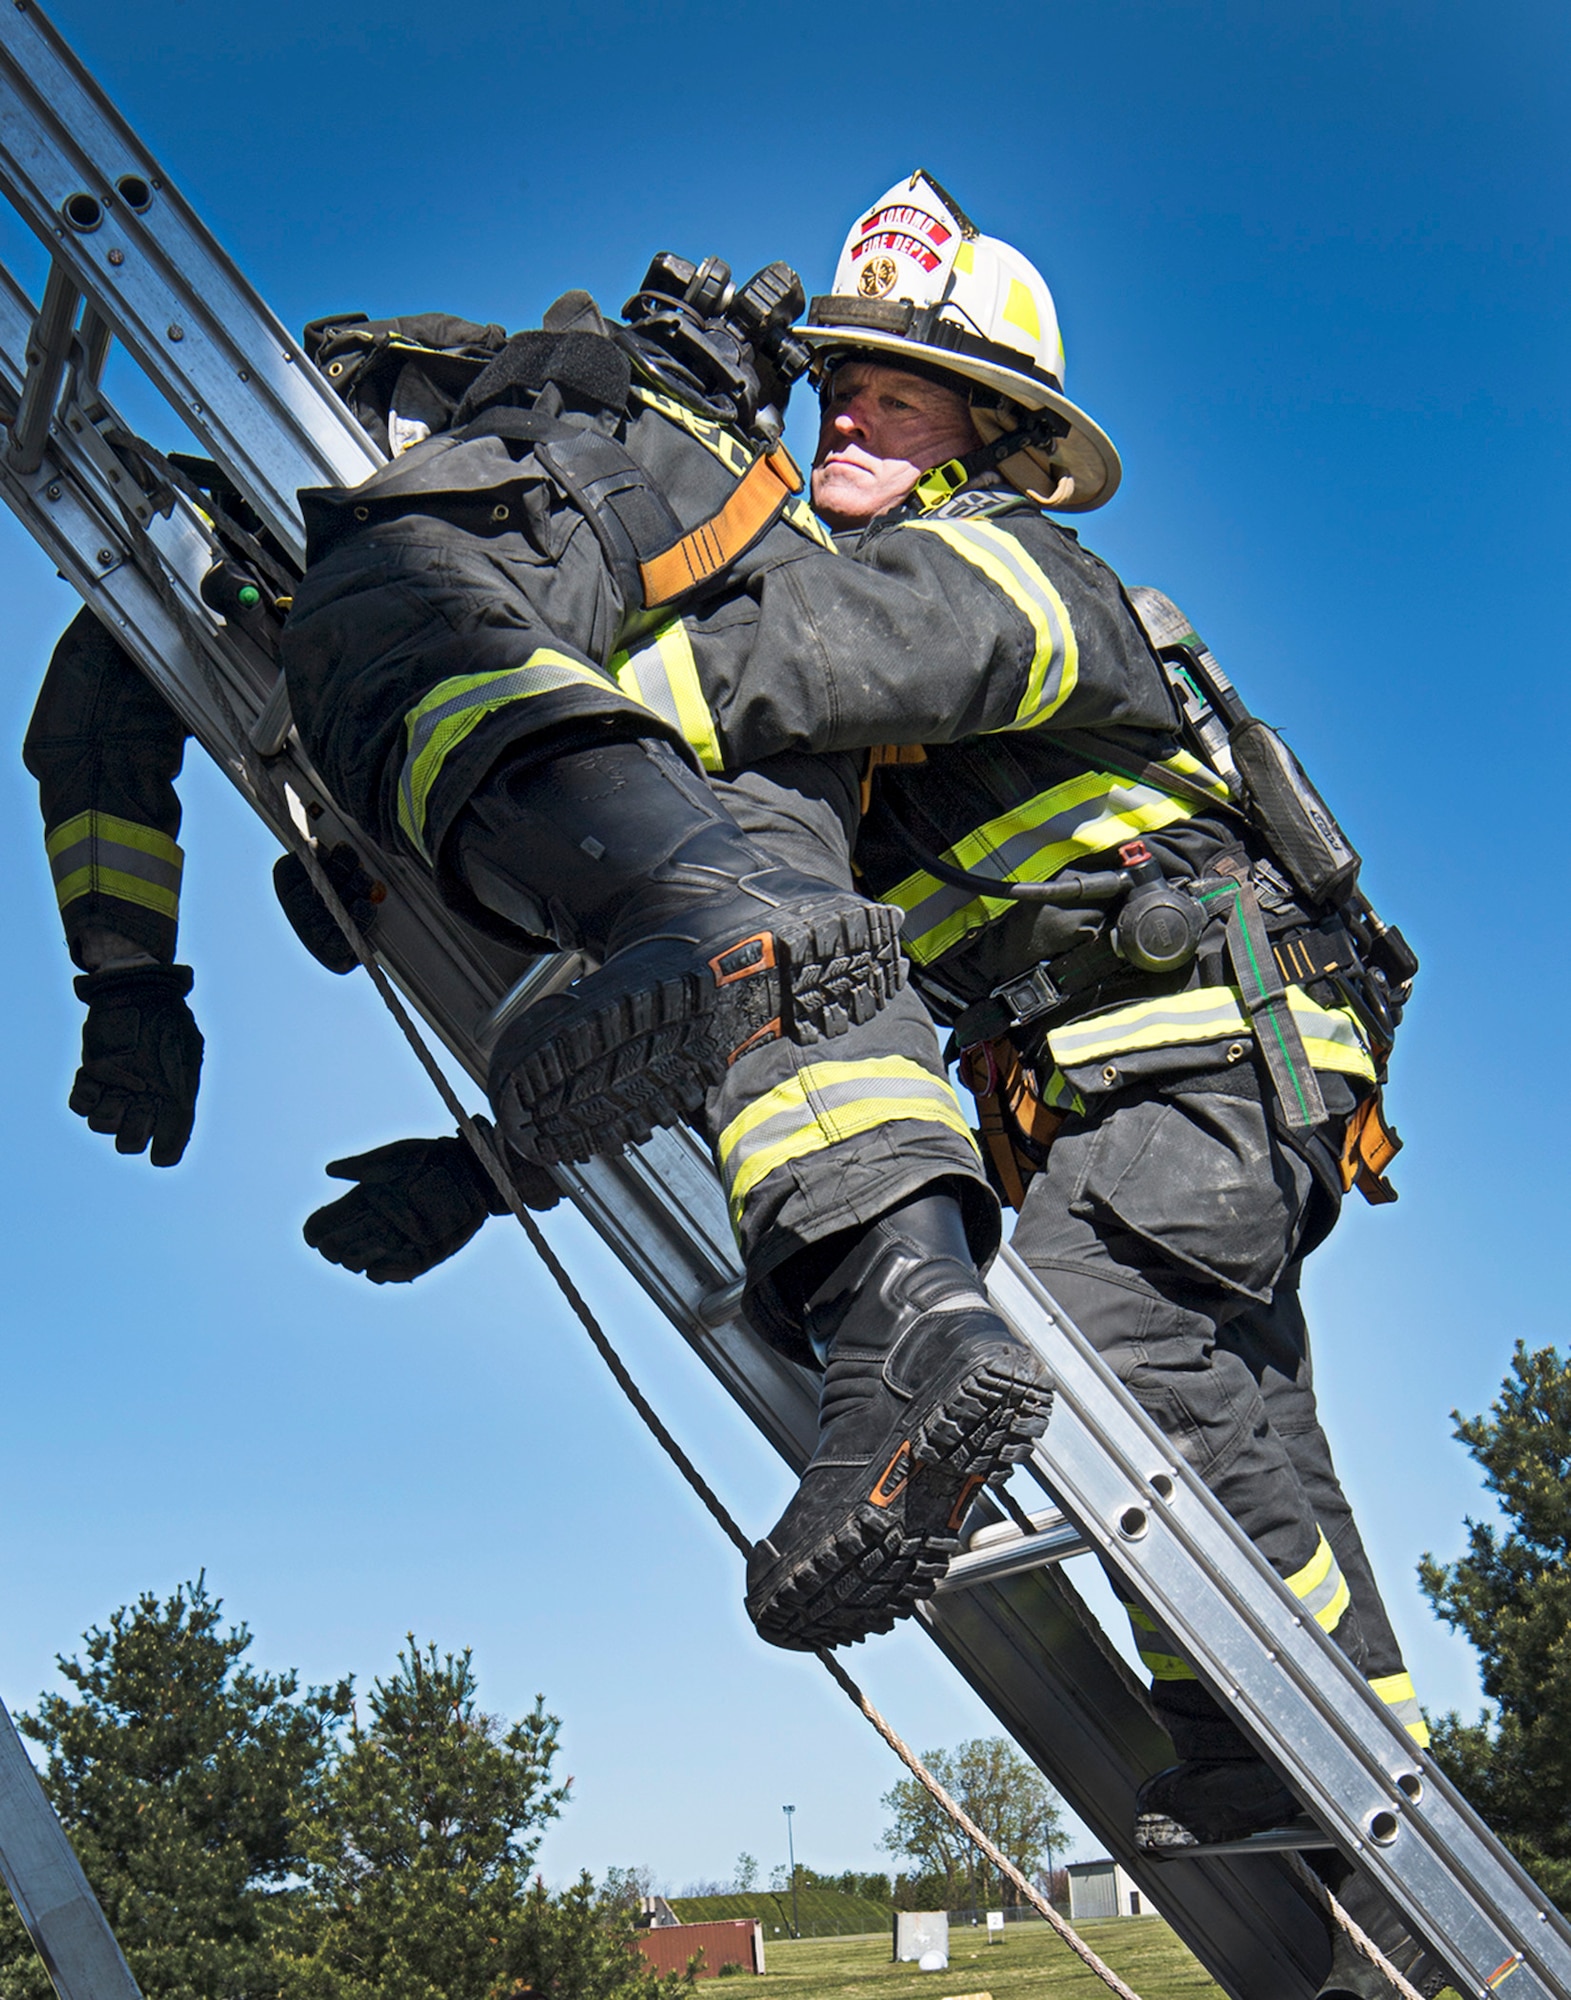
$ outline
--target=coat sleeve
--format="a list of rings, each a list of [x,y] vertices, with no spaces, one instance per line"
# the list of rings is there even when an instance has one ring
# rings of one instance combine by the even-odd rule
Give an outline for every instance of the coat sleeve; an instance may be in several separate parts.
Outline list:
[[[183,852],[176,842],[182,812],[173,782],[181,767],[187,730],[95,616],[84,608],[68,628],[56,648],[24,740],[23,762],[39,783],[46,847],[70,954],[86,970],[82,941],[94,932],[112,932],[167,964],[175,958]]]
[[[669,629],[632,664],[642,697],[685,718],[687,736],[710,769],[736,769],[786,751],[859,751],[886,744],[937,745],[993,733],[1122,726],[1169,728],[1174,718],[1161,674],[1113,575],[1054,524],[1035,513],[910,522],[869,537],[851,556],[813,553],[765,570],[747,596]]]

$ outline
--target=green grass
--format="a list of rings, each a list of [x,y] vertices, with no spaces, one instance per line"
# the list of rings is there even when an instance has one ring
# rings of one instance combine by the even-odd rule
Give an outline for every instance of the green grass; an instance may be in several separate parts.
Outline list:
[[[1101,2000],[1108,1990],[1043,1922],[1010,1923],[1001,1944],[988,1945],[985,1930],[951,1928],[949,1970],[923,1975],[913,1965],[890,1962],[890,1930],[859,1938],[776,1939],[765,1927],[767,1973],[737,1991],[737,2000],[954,2000],[955,1996],[989,1993],[993,2000]],[[1077,1927],[1088,1944],[1145,2000],[1211,2000],[1222,1993],[1161,1918],[1090,1921]]]
[[[803,1939],[832,1938],[876,1932],[889,1936],[890,1914],[886,1905],[833,1890],[802,1888],[797,1898],[800,1931]],[[793,1902],[789,1890],[780,1892],[760,1891],[707,1897],[671,1899],[671,1909],[682,1923],[701,1922],[733,1918],[756,1918],[762,1922],[766,1945],[778,1935],[789,1940]]]

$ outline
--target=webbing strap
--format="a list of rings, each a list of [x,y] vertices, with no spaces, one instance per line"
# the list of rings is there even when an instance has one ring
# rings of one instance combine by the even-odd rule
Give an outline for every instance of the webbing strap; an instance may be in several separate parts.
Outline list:
[[[646,609],[665,605],[723,571],[755,542],[779,516],[787,501],[803,488],[803,477],[784,446],[776,446],[755,458],[721,508],[714,515],[639,566]]]
[[[1288,1001],[1286,986],[1267,934],[1258,900],[1249,882],[1238,878],[1226,888],[1201,893],[1202,904],[1229,893],[1233,897],[1226,917],[1226,942],[1241,1000],[1289,1128],[1307,1130],[1324,1123],[1327,1114],[1323,1096]]]
[[[1356,1187],[1373,1206],[1394,1202],[1399,1196],[1384,1172],[1404,1144],[1399,1135],[1384,1121],[1381,1091],[1378,1087],[1356,1107],[1347,1124],[1339,1165],[1344,1193]]]

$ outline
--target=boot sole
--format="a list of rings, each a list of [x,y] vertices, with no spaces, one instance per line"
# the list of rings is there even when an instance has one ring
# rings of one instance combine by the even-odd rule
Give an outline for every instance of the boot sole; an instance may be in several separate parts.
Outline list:
[[[913,1476],[942,1476],[957,1498],[944,1526],[914,1535],[869,1498],[859,1499],[839,1526],[766,1578],[748,1595],[747,1608],[761,1637],[781,1648],[806,1651],[849,1644],[886,1631],[934,1592],[959,1544],[964,1512],[981,1488],[999,1481],[1014,1464],[1027,1457],[1050,1419],[1053,1391],[1045,1375],[1028,1377],[987,1361],[968,1371],[922,1419],[909,1438]]]
[[[693,1118],[732,1062],[750,1049],[783,1038],[808,1046],[870,1020],[904,983],[905,966],[899,950],[900,913],[888,906],[856,900],[781,915],[769,930],[740,939],[680,974],[640,984],[635,966],[618,967],[615,960],[584,981],[581,993],[542,1003],[534,1033],[527,1014],[493,1094],[508,1140],[520,1153],[545,1165],[577,1162],[647,1140],[655,1129]]]

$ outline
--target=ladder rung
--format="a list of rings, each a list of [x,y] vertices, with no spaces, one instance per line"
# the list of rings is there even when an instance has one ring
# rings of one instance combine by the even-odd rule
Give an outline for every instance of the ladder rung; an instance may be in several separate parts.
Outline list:
[[[76,314],[82,293],[60,264],[52,262],[43,300],[28,343],[26,379],[13,425],[9,459],[14,471],[26,475],[36,471],[40,464],[74,335]]]
[[[940,1594],[965,1589],[1055,1563],[1086,1551],[1090,1545],[1085,1536],[1056,1509],[1047,1509],[1029,1515],[1034,1531],[1028,1535],[1008,1522],[989,1526],[974,1535],[966,1551],[953,1559],[939,1587]]]
[[[1257,1853],[1296,1852],[1330,1849],[1335,1845],[1328,1835],[1306,1820],[1236,1840],[1165,1849],[1147,1847],[1141,1851],[1147,1858],[1165,1863],[1204,1860],[1219,1856],[1233,1856]]]

